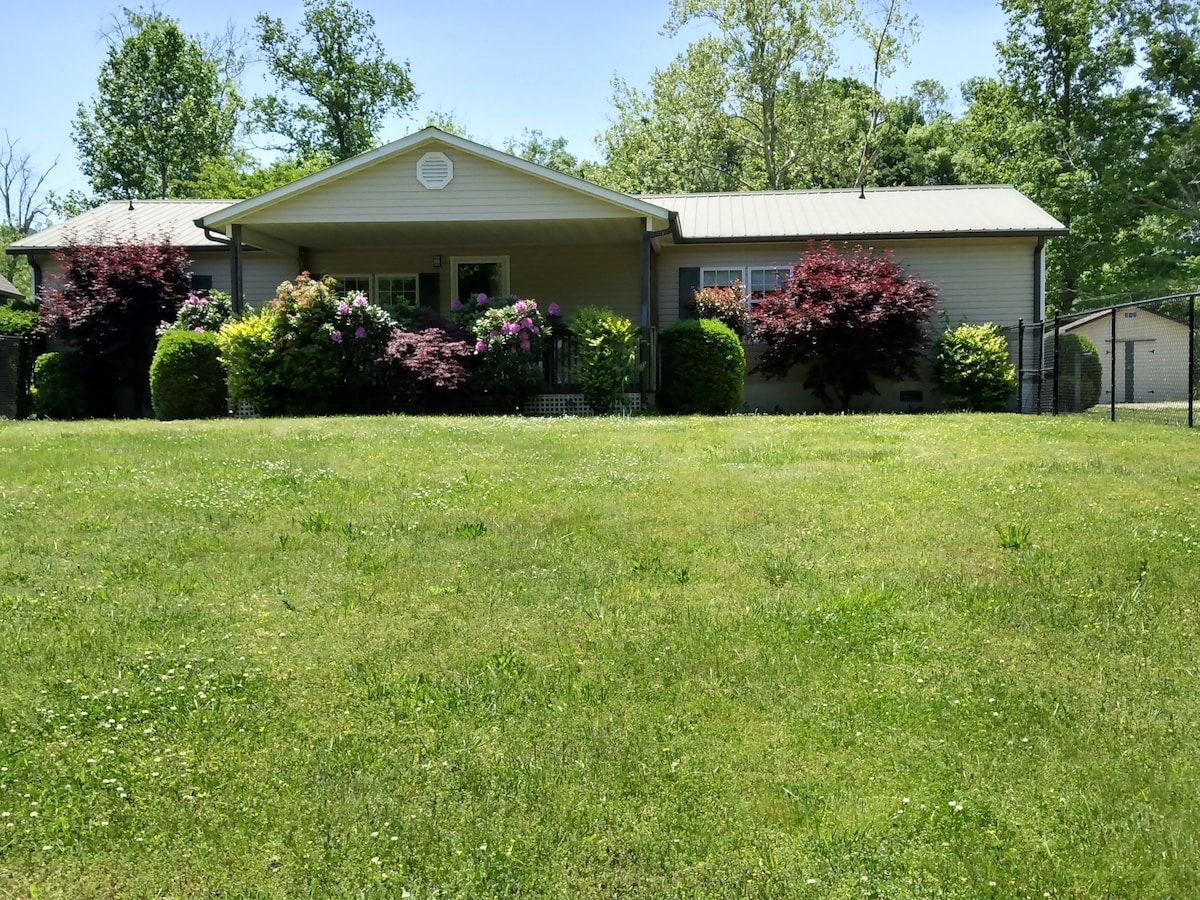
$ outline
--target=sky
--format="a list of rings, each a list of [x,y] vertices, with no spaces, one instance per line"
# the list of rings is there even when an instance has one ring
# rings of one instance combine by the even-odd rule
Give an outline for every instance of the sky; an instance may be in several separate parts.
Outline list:
[[[664,68],[702,32],[693,27],[672,38],[661,33],[669,11],[668,0],[441,0],[420,3],[403,0],[355,0],[354,5],[374,15],[377,35],[391,59],[408,62],[419,99],[410,116],[388,120],[381,138],[390,141],[423,127],[432,113],[451,114],[473,139],[497,147],[529,130],[568,139],[568,150],[579,157],[598,158],[594,140],[611,122],[613,77],[645,89],[655,68]],[[78,166],[70,128],[78,104],[92,98],[107,46],[102,32],[123,3],[100,0],[48,0],[47,15],[8,14],[4,58],[7,90],[0,104],[0,132],[18,142],[17,151],[30,154],[34,170],[49,174],[44,187],[60,192],[88,187]],[[900,69],[884,90],[890,96],[906,93],[914,80],[938,79],[956,100],[959,84],[974,76],[996,74],[995,42],[1004,34],[1004,18],[997,2],[983,0],[910,0],[910,10],[920,18],[920,40],[910,49],[911,64]],[[250,31],[258,11],[298,28],[304,10],[299,0],[161,0],[158,5],[190,34],[224,32],[228,24]],[[836,74],[870,78],[866,50],[844,39]],[[272,90],[261,62],[248,67],[241,87],[246,97]],[[13,31],[28,26],[27,40]]]

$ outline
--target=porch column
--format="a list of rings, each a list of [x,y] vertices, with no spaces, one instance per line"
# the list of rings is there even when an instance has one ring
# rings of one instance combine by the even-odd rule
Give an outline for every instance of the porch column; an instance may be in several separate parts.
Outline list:
[[[230,227],[230,245],[231,285],[232,304],[235,315],[240,315],[243,310],[244,302],[244,281],[242,247],[242,225],[235,224]]]

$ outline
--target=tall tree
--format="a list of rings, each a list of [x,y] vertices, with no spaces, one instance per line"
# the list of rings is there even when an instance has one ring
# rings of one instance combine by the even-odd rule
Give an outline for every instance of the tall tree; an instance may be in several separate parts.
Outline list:
[[[89,104],[79,104],[72,131],[82,169],[97,195],[113,198],[163,198],[176,195],[181,182],[193,177],[206,162],[229,154],[241,103],[231,82],[222,76],[218,65],[195,40],[184,35],[177,22],[156,11],[143,13],[126,10],[128,33],[109,48],[98,79],[98,93]]]
[[[31,233],[47,219],[49,208],[48,196],[42,190],[47,177],[57,164],[57,160],[44,172],[37,171],[32,164],[31,155],[18,149],[19,140],[12,138],[5,131],[4,142],[0,146],[0,202],[3,208],[3,217],[0,221],[0,274],[28,295],[31,291],[32,273],[25,256],[8,256],[4,251],[11,242]]]
[[[406,113],[417,99],[406,62],[399,64],[387,58],[383,46],[374,33],[375,19],[346,0],[304,0],[304,14],[300,33],[289,32],[281,20],[261,13],[256,17],[257,41],[280,91],[253,101],[254,120],[265,130],[285,138],[283,149],[305,157],[320,153],[337,162],[373,148],[384,118],[393,113]],[[300,96],[300,102],[289,98],[289,94]]]

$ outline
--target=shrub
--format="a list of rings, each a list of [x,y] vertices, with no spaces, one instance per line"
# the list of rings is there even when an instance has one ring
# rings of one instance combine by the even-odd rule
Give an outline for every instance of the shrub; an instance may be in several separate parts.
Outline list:
[[[1089,339],[1080,335],[1068,334],[1059,336],[1058,349],[1058,408],[1060,412],[1082,412],[1092,407],[1098,402],[1102,392],[1103,366],[1097,348]]]
[[[484,388],[509,402],[519,403],[524,395],[542,384],[545,342],[549,335],[549,322],[538,308],[537,301],[516,299],[508,305],[494,307],[485,295],[478,296],[475,309],[484,308],[474,321],[475,351],[481,358],[481,374]]]
[[[1011,361],[1003,330],[991,323],[980,325],[963,324],[942,334],[936,344],[932,364],[935,381],[946,396],[950,407],[981,411],[997,411],[1005,409],[1017,386],[1016,370]]]
[[[80,371],[76,354],[53,352],[40,355],[35,362],[32,389],[35,413],[38,417],[54,419],[76,419],[85,417],[88,413],[86,383]]]
[[[0,306],[0,335],[29,338],[37,334],[39,323],[39,315],[35,312],[15,309],[9,306]]]
[[[166,332],[159,341],[150,369],[150,387],[155,415],[159,420],[219,417],[228,413],[228,395],[225,372],[219,358],[220,350],[216,333],[172,329]]]
[[[171,321],[189,294],[190,264],[185,248],[164,244],[76,245],[55,254],[63,272],[61,286],[42,291],[42,317],[60,337],[69,341],[78,352],[78,362],[89,386],[91,413],[102,414],[141,415],[149,398],[148,371],[155,347],[156,330],[162,321]]]
[[[180,308],[173,327],[177,329],[192,331],[217,332],[227,322],[233,319],[232,301],[230,295],[215,289],[203,294],[189,294]]]
[[[682,413],[727,414],[739,408],[743,400],[745,368],[745,351],[737,335],[724,323],[710,319],[680,321],[665,329],[661,335],[662,376],[661,399],[666,410]]]
[[[596,413],[607,414],[620,407],[630,384],[641,368],[637,361],[640,335],[630,320],[605,309],[594,307],[587,307],[579,312],[570,326],[579,343],[579,359],[576,371],[576,377],[586,401]]]
[[[876,393],[874,378],[895,379],[916,374],[916,366],[927,344],[926,324],[937,290],[921,279],[907,277],[889,254],[875,255],[861,249],[845,256],[830,244],[811,245],[781,290],[767,296],[753,308],[754,339],[767,344],[756,369],[767,377],[784,377],[795,365],[808,365],[803,386],[839,409],[849,409],[852,398],[866,392]]]
[[[730,287],[724,288],[716,287],[699,289],[694,294],[694,305],[697,318],[719,320],[725,324],[740,337],[746,337],[750,332],[752,323],[749,309],[746,302],[745,286],[738,280]]]
[[[379,369],[385,392],[385,408],[394,411],[417,413],[461,412],[465,410],[476,387],[476,372],[478,360],[474,348],[474,335],[448,322],[427,321],[419,324],[416,331],[395,330],[379,363]]]
[[[217,334],[221,362],[226,366],[230,398],[235,403],[250,403],[260,414],[269,415],[281,412],[282,404],[275,344],[276,336],[276,318],[263,311],[226,323]]]

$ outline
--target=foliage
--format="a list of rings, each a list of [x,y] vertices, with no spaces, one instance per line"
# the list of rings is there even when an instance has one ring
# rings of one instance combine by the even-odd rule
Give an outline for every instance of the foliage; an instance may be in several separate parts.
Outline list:
[[[1058,359],[1057,363],[1058,381],[1058,408],[1060,412],[1082,412],[1096,405],[1102,393],[1103,365],[1095,344],[1083,335],[1060,334],[1058,340]]]
[[[780,292],[764,297],[753,309],[754,339],[767,345],[755,369],[768,377],[782,378],[796,365],[807,365],[803,385],[828,404],[832,400],[838,410],[849,410],[853,397],[867,392],[876,393],[875,378],[892,379],[915,375],[915,367],[928,343],[926,325],[937,290],[930,283],[906,275],[888,252],[878,256],[861,248],[845,255],[828,243],[810,246]]]
[[[225,157],[206,161],[193,176],[181,185],[180,194],[187,197],[207,198],[248,199],[289,184],[326,168],[331,161],[321,153],[299,158],[285,157],[264,165],[244,149]]]
[[[80,158],[80,167],[99,196],[121,198],[164,198],[180,195],[182,183],[195,177],[207,162],[225,157],[232,142],[241,102],[230,81],[223,77],[218,64],[197,41],[186,36],[174,20],[157,11],[145,14],[125,10],[131,29],[120,43],[110,46],[98,80],[98,92],[88,105],[80,104],[73,125],[73,136]]]
[[[42,292],[42,316],[51,332],[69,341],[79,356],[80,365],[93,391],[93,415],[141,415],[148,402],[148,372],[155,345],[155,331],[162,321],[172,321],[189,294],[190,262],[185,248],[164,244],[129,244],[110,246],[83,243],[70,246],[55,254],[63,276],[55,285]],[[113,396],[120,389],[123,399]]]
[[[218,334],[221,362],[227,368],[229,393],[233,403],[248,403],[263,415],[272,415],[283,411],[283,401],[276,347],[278,319],[265,309],[231,321],[222,326]]]
[[[15,309],[9,306],[0,306],[0,335],[23,337],[32,337],[38,332],[40,321],[38,313],[31,311]]]
[[[40,355],[35,362],[32,389],[35,413],[39,418],[62,419],[77,419],[85,417],[89,412],[86,385],[75,354],[63,352],[53,352]]]
[[[993,323],[979,325],[963,324],[942,334],[936,341],[932,364],[934,377],[940,389],[946,395],[949,407],[981,411],[1004,411],[1017,388],[1017,376],[1002,329]]]
[[[541,313],[535,300],[489,298],[486,294],[478,294],[470,304],[452,303],[452,319],[474,335],[474,348],[481,361],[480,372],[484,389],[494,394],[504,403],[518,403],[531,390],[541,385],[543,379],[542,366],[546,340],[550,335],[550,325],[557,312],[557,305],[551,304],[548,315]]]
[[[295,282],[282,282],[270,307],[270,314],[276,318],[277,352],[285,411],[291,414],[347,412],[362,408],[370,399],[366,396],[373,381],[375,362],[390,338],[393,322],[386,312],[370,303],[367,297],[360,293],[338,298],[335,279],[327,276],[319,281],[302,272]]]
[[[289,33],[281,20],[260,13],[256,18],[257,40],[271,74],[282,92],[254,99],[252,109],[260,126],[287,139],[288,149],[304,157],[321,154],[336,163],[372,148],[385,116],[406,112],[418,99],[409,76],[408,63],[399,64],[387,58],[383,46],[374,33],[375,19],[346,0],[304,0],[304,16],[298,33]],[[287,93],[298,94],[305,102],[288,100]]]
[[[217,332],[227,322],[233,318],[232,300],[229,294],[218,290],[210,290],[201,294],[190,293],[178,311],[173,328],[191,331]]]
[[[225,370],[221,363],[217,334],[210,332],[171,329],[162,335],[150,367],[150,385],[155,415],[160,420],[207,418],[223,416],[228,412],[228,395]]]
[[[750,314],[746,299],[746,286],[737,280],[731,287],[725,288],[718,287],[702,288],[694,293],[694,305],[697,318],[704,319],[715,319],[722,322],[740,337],[745,337],[750,333],[751,321]]]
[[[476,372],[480,358],[475,353],[475,335],[447,321],[426,321],[419,323],[414,331],[395,329],[379,362],[380,372],[386,393],[385,407],[396,411],[425,414],[430,413],[463,412],[476,388]]]
[[[567,139],[562,136],[548,140],[538,128],[533,130],[525,129],[520,140],[510,139],[505,142],[504,147],[505,152],[553,170],[585,180],[595,180],[599,177],[597,164],[588,160],[580,160],[567,150]]]
[[[678,321],[661,332],[660,349],[662,364],[661,402],[666,410],[686,414],[720,415],[732,413],[742,405],[746,364],[745,351],[737,335],[723,323],[714,319],[689,319]]]
[[[641,369],[637,360],[640,337],[638,330],[629,319],[602,308],[586,307],[575,316],[570,326],[579,343],[579,358],[575,375],[585,399],[594,412],[604,415],[619,410],[624,402],[624,395]]]

